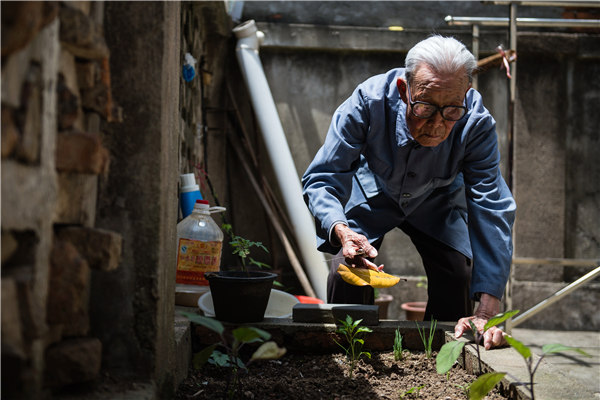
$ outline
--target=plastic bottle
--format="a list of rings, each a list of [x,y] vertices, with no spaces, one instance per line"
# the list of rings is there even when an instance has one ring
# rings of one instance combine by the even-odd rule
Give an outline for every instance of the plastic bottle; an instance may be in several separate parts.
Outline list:
[[[199,187],[196,183],[195,177],[193,173],[189,173],[180,175],[180,205],[183,219],[190,215],[192,211],[197,200],[203,200],[202,196],[199,190]]]
[[[211,216],[211,212],[226,211],[223,207],[210,208],[207,200],[197,200],[191,214],[177,224],[177,242],[178,240],[176,284],[208,286],[208,282],[204,277],[204,272],[219,271],[222,249],[223,233]]]

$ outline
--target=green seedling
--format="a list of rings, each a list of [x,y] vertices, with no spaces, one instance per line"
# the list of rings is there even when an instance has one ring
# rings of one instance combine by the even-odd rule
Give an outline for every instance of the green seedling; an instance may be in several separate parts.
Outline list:
[[[401,394],[400,393],[400,397],[402,400],[406,396],[414,393],[418,398],[421,389],[422,389],[426,386],[424,385],[420,385],[422,386],[414,387],[413,387]]]
[[[395,332],[395,336],[393,346],[394,361],[398,361],[402,360],[403,356],[402,354],[403,350],[402,345],[402,336],[400,333],[400,331],[398,327]]]
[[[424,347],[425,354],[427,358],[432,358],[432,345],[434,337],[434,333],[436,328],[437,322],[435,319],[432,319],[430,324],[429,333],[428,337],[426,339],[425,334],[426,332],[424,326],[421,331],[421,328],[418,323],[415,322]]]
[[[352,377],[355,366],[361,356],[365,356],[371,359],[371,354],[368,352],[363,352],[362,348],[364,344],[363,336],[373,331],[369,328],[364,326],[360,326],[362,319],[354,321],[351,316],[347,315],[345,321],[339,320],[341,326],[337,329],[337,333],[343,334],[349,346],[344,346],[335,339],[333,339],[345,352],[350,364],[349,376]]]
[[[448,372],[457,360],[461,353],[466,343],[462,341],[453,341],[447,343],[442,346],[436,358],[436,369],[439,374],[444,374]],[[474,335],[474,343],[478,359],[479,371],[478,375],[482,375],[482,368],[479,347],[482,341],[485,332],[492,327],[498,325],[519,312],[519,310],[506,311],[508,312],[498,314],[490,319],[488,321],[484,326],[483,333],[480,333],[471,320],[469,322]]]
[[[505,338],[508,344],[512,347],[522,356],[526,363],[530,377],[530,381],[524,385],[528,386],[531,396],[531,400],[535,400],[534,387],[534,375],[542,360],[547,355],[567,351],[574,351],[589,357],[589,354],[578,348],[566,346],[559,344],[547,344],[542,347],[542,355],[534,366],[531,349],[522,343],[510,336],[506,335]],[[507,373],[503,372],[494,372],[481,375],[470,385],[469,392],[469,400],[479,400],[485,397],[494,386],[504,378]],[[436,368],[438,373],[443,374],[450,370],[462,352],[465,342],[454,341],[445,344],[440,350],[436,359]],[[496,315],[487,322],[484,327],[484,332],[494,326],[498,325],[519,312],[519,310],[514,310]],[[474,326],[471,326],[475,333],[476,350],[478,350],[479,345],[482,335],[477,332]],[[477,352],[481,374],[481,363],[479,351]],[[513,375],[507,374],[517,381],[519,381]]]
[[[253,259],[250,255],[252,247],[257,247],[268,253],[268,249],[260,242],[251,241],[233,233],[232,226],[229,224],[222,224],[222,228],[231,240],[229,243],[232,248],[232,254],[237,255],[240,259],[242,264],[242,268],[245,272],[247,264],[254,265],[260,268],[271,268],[268,264],[263,263]]]
[[[574,351],[587,357],[591,357],[590,355],[581,349],[560,344],[547,344],[542,347],[542,354],[535,364],[534,362],[531,349],[527,346],[512,337],[507,335],[505,338],[509,345],[519,353],[523,358],[526,364],[529,376],[529,382],[524,384],[529,388],[531,396],[531,400],[535,400],[534,387],[534,376],[542,360],[549,354],[560,353],[568,351]]]
[[[471,384],[460,385],[458,384],[454,384],[454,386],[462,390],[462,391],[466,398],[468,398]],[[449,375],[448,376],[449,378]]]
[[[239,378],[240,370],[247,372],[248,366],[255,361],[281,358],[286,353],[286,349],[278,347],[274,341],[268,341],[271,337],[270,333],[254,327],[244,326],[236,328],[231,332],[232,338],[226,337],[224,325],[218,320],[186,312],[180,312],[193,323],[206,327],[219,335],[220,341],[208,346],[198,353],[194,354],[193,359],[194,368],[199,369],[208,362],[208,363],[229,369],[228,381],[226,390],[228,399],[233,399],[240,385]],[[248,361],[244,362],[239,354],[245,344],[262,343],[254,352]]]

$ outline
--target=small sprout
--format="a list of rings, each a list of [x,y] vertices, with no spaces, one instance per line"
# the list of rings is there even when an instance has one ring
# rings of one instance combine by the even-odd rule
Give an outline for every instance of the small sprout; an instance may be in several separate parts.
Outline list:
[[[257,360],[277,359],[282,357],[286,352],[286,348],[279,348],[275,342],[269,341],[271,334],[263,330],[249,326],[242,326],[237,328],[232,331],[233,338],[228,340],[225,334],[225,329],[223,325],[220,321],[193,313],[183,312],[180,313],[193,323],[206,327],[219,335],[220,341],[208,346],[198,353],[194,354],[193,359],[193,364],[196,369],[200,369],[206,362],[224,368],[229,368],[230,373],[228,377],[227,389],[227,399],[234,399],[239,383],[239,369],[247,370],[247,366],[251,363]],[[240,351],[244,345],[252,343],[263,343],[253,354],[249,360],[245,363],[240,356]]]
[[[345,321],[339,320],[342,325],[337,329],[337,333],[343,334],[349,346],[345,346],[338,342],[337,340],[333,339],[335,343],[339,345],[345,352],[347,357],[350,361],[350,365],[349,376],[352,377],[353,371],[359,358],[363,355],[371,359],[371,354],[368,352],[363,352],[362,347],[364,344],[363,336],[367,333],[373,332],[370,328],[363,326],[359,326],[363,319],[355,320],[354,322],[351,316],[347,315]]]
[[[231,240],[229,243],[232,248],[232,253],[240,258],[242,265],[242,269],[246,272],[247,258],[248,258],[248,264],[255,265],[260,268],[270,268],[270,265],[254,260],[250,255],[252,247],[258,247],[268,253],[268,249],[260,242],[251,241],[233,233],[232,226],[229,224],[222,224],[222,228]]]
[[[418,398],[421,389],[422,389],[426,386],[424,385],[420,385],[422,386],[414,387],[413,387],[404,392],[405,393],[400,394],[400,398],[402,399],[403,398],[407,395],[414,393]]]
[[[395,337],[393,347],[394,361],[398,361],[402,360],[402,354],[403,350],[402,345],[402,336],[401,336],[399,328],[397,328],[395,332]]]
[[[430,325],[429,334],[427,338],[425,336],[426,331],[423,326],[422,331],[418,323],[415,322],[424,347],[425,354],[427,358],[431,358],[433,353],[432,346],[435,331],[437,323],[437,321],[432,318]]]

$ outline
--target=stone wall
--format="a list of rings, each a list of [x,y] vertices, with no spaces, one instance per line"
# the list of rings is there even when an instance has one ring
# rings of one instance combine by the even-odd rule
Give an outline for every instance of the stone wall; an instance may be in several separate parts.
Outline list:
[[[96,388],[110,398],[113,391],[140,391],[143,398],[168,398],[187,371],[187,364],[181,364],[179,376],[176,371],[174,325],[175,237],[178,208],[177,185],[179,174],[188,171],[190,159],[203,161],[203,148],[186,139],[184,125],[201,120],[200,91],[185,89],[180,74],[183,59],[181,25],[185,17],[194,21],[186,25],[195,51],[203,51],[219,29],[227,35],[229,21],[222,2],[213,2],[181,9],[179,2],[2,2],[2,394],[8,398],[36,399]],[[180,90],[199,117],[193,119],[180,110]],[[218,65],[221,52],[207,55],[211,64]]]
[[[91,273],[95,270],[111,271],[119,267],[123,236],[117,232],[100,228],[96,223],[98,179],[109,170],[109,152],[103,144],[99,126],[102,121],[119,122],[120,110],[111,100],[109,51],[102,36],[102,5],[89,3],[59,4],[55,2],[2,3],[2,334],[2,392],[9,398],[19,393],[26,398],[39,398],[45,390],[96,378],[100,371],[103,347],[101,341],[91,331],[89,306]]]
[[[235,60],[232,24],[223,2],[2,2],[2,394],[8,398],[34,399],[95,391],[106,398],[125,396],[162,399],[172,397],[177,383],[186,376],[190,358],[189,326],[174,315],[176,252],[176,225],[179,220],[178,185],[180,173],[195,172],[205,198],[229,208],[224,220],[234,221],[230,198],[240,194],[229,189],[228,178],[239,180],[238,189],[251,191],[236,161],[227,155],[227,133],[252,120],[244,87],[232,84],[230,96],[225,83],[241,81]],[[182,80],[181,69],[187,52],[196,58],[196,76],[189,83]],[[233,95],[239,103],[234,115],[230,100]],[[261,211],[249,213],[261,219]]]

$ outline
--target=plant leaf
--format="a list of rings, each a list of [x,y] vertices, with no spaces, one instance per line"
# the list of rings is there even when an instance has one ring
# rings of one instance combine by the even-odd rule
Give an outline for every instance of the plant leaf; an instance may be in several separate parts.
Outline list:
[[[235,339],[242,343],[251,343],[259,341],[262,341],[270,339],[271,335],[267,332],[263,330],[253,327],[239,327],[232,331],[232,333]]]
[[[228,367],[231,365],[230,362],[230,358],[228,354],[225,354],[217,350],[213,351],[210,358],[215,364],[221,367]]]
[[[488,321],[484,326],[484,332],[486,331],[490,328],[498,325],[520,312],[520,310],[513,310],[502,313],[500,313],[496,315],[490,319]]]
[[[220,335],[224,332],[224,328],[223,324],[219,321],[215,319],[199,315],[194,313],[184,312],[183,311],[179,313],[185,317],[193,323],[203,326],[219,334]]]
[[[469,400],[479,400],[483,399],[496,384],[502,380],[507,373],[495,372],[493,373],[487,373],[480,376],[470,385],[469,394]]]
[[[206,347],[202,350],[201,351],[194,354],[193,357],[192,364],[195,369],[201,369],[202,367],[208,360],[217,346],[217,343],[211,345]]]
[[[574,351],[579,353],[587,357],[591,357],[591,355],[582,350],[582,349],[574,347],[562,345],[563,344],[554,343],[556,344],[547,344],[542,347],[542,350],[544,354],[550,354],[568,351]]]
[[[395,285],[400,281],[399,277],[382,272],[361,268],[351,268],[343,264],[339,264],[337,271],[345,282],[357,286],[366,286],[370,285],[374,288],[387,288]]]
[[[519,341],[513,338],[512,336],[506,335],[505,338],[509,345],[513,347],[515,350],[521,354],[523,358],[527,359],[531,357],[531,349]]]
[[[465,342],[461,341],[453,341],[445,344],[441,347],[436,358],[436,369],[438,374],[444,374],[449,371],[454,364],[457,360],[461,353],[463,348],[464,348]]]
[[[280,348],[274,341],[270,341],[262,344],[253,354],[250,361],[258,360],[273,359],[277,359],[282,357],[286,352],[286,348]]]

